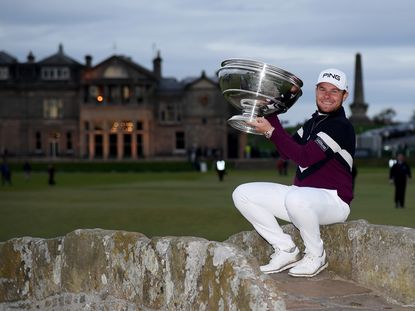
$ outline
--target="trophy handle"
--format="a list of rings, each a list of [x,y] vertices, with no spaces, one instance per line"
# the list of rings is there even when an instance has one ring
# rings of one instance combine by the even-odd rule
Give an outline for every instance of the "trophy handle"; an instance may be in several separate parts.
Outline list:
[[[274,109],[267,109],[263,111],[264,115],[274,113],[281,114],[286,112],[290,108],[291,108],[298,99],[298,98],[302,96],[302,90],[300,90],[295,93],[289,92],[286,94],[281,94],[281,96],[277,98],[268,100]],[[270,104],[265,107],[270,107]]]

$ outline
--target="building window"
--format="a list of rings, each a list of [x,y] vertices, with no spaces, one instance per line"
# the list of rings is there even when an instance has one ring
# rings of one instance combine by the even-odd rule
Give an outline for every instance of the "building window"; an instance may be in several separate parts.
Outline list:
[[[102,158],[103,156],[103,136],[99,134],[95,134],[97,135],[94,135],[95,152],[94,153],[95,158]]]
[[[90,143],[90,137],[87,133],[87,135],[85,135],[85,156],[88,157],[89,157],[90,153],[89,145]]]
[[[136,130],[143,130],[143,122],[139,121],[137,121],[136,124]]]
[[[144,155],[143,140],[143,135],[141,134],[137,134],[136,138],[137,140],[136,144],[137,152],[137,156],[142,157]]]
[[[83,101],[84,103],[88,103],[90,99],[89,88],[88,86],[84,86],[83,89]]]
[[[35,134],[35,150],[38,152],[42,150],[42,141],[41,132],[37,131]]]
[[[68,67],[43,67],[41,70],[41,76],[43,80],[68,80],[70,77],[70,71]]]
[[[119,99],[119,94],[120,90],[119,86],[115,85],[109,85],[108,88],[107,97],[106,102],[109,103],[116,103]]]
[[[162,103],[160,106],[160,111],[159,118],[160,116],[160,121],[164,123],[175,123],[180,122],[181,118],[180,110],[180,106],[178,104],[172,103]]]
[[[57,139],[53,139],[49,141],[49,156],[54,157],[59,156],[59,141]]]
[[[117,156],[118,145],[117,142],[117,134],[110,134],[109,137],[109,157],[112,158],[116,158]]]
[[[123,137],[123,154],[124,158],[131,158],[132,153],[131,150],[131,145],[132,147],[131,140],[131,134],[124,134]]]
[[[9,79],[9,68],[7,67],[0,67],[0,80],[5,80]]]
[[[73,149],[72,132],[67,132],[66,135],[66,146],[67,152],[72,152],[73,150]]]
[[[104,86],[100,85],[90,85],[88,89],[89,96],[87,96],[97,103],[100,104],[104,103]]]
[[[184,150],[185,148],[185,139],[184,132],[176,132],[176,150]]]
[[[63,103],[61,99],[44,99],[43,104],[43,115],[45,119],[62,119],[63,117]]]
[[[111,132],[127,132],[131,133],[134,129],[134,122],[133,122],[129,120],[124,120],[122,121],[116,121],[112,122],[111,127]]]
[[[88,87],[88,92],[90,97],[95,98],[99,95],[99,88],[97,86],[93,85]]]
[[[131,95],[131,90],[129,86],[128,85],[124,85],[123,87],[122,85],[122,102],[124,103],[128,103],[130,101]]]
[[[137,102],[138,103],[142,103],[144,100],[144,94],[145,94],[144,90],[142,86],[136,86],[135,89],[135,95]]]

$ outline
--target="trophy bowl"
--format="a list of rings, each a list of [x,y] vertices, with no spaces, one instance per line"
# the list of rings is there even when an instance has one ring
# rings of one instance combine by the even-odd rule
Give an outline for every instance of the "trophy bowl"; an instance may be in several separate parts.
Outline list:
[[[221,62],[221,67],[217,72],[220,87],[223,95],[226,100],[238,109],[242,110],[242,114],[233,116],[227,121],[229,125],[236,129],[244,132],[259,135],[263,135],[247,123],[259,117],[275,113],[279,114],[284,113],[293,105],[302,94],[302,90],[303,82],[297,77],[291,73],[271,65],[259,61],[243,59],[229,59]]]

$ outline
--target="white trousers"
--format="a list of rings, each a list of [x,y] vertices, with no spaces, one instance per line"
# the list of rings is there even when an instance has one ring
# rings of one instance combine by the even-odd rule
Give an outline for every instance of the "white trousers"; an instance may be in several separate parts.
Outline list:
[[[269,243],[275,248],[284,250],[293,248],[295,245],[290,235],[283,232],[276,218],[290,222],[299,229],[305,248],[305,252],[318,256],[322,255],[323,249],[323,242],[320,237],[320,225],[326,225],[345,221],[350,213],[350,209],[348,205],[338,197],[336,190],[331,190],[308,187],[289,186],[275,183],[265,182],[254,182],[240,185],[234,191],[232,195],[234,203],[237,208],[240,212],[253,226],[258,233]]]

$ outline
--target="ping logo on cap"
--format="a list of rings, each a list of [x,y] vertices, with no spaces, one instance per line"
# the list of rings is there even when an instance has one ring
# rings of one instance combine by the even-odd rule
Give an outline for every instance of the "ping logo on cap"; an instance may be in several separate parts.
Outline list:
[[[337,80],[338,81],[342,80],[341,79],[340,75],[335,74],[331,73],[327,73],[327,72],[323,74],[322,77],[323,78],[327,77],[328,78],[333,78]]]
[[[341,90],[347,90],[348,88],[347,82],[347,78],[345,73],[337,69],[333,68],[329,68],[324,70],[320,72],[317,82],[317,86],[320,83],[325,82],[333,84],[335,86]]]

